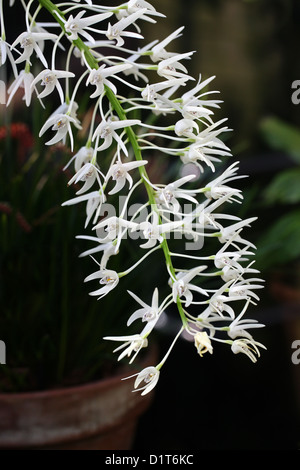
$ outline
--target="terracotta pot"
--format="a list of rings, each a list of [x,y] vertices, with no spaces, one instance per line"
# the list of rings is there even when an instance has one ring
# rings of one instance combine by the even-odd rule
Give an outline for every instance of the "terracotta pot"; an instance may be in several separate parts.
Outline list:
[[[42,449],[89,450],[129,450],[132,445],[139,417],[149,406],[152,400],[152,392],[143,397],[138,393],[132,393],[133,380],[120,380],[129,374],[124,373],[120,375],[85,385],[39,392],[14,393],[0,394],[0,449]],[[142,366],[153,365],[152,356]],[[137,372],[131,370],[130,374]]]

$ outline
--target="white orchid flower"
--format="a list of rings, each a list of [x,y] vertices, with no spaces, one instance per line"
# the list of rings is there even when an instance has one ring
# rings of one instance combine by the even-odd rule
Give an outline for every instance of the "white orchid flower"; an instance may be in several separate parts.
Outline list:
[[[120,47],[124,45],[125,41],[124,41],[123,37],[130,37],[143,39],[143,36],[141,34],[132,32],[124,31],[127,27],[134,23],[146,13],[149,12],[147,8],[143,8],[133,13],[128,16],[121,19],[116,23],[112,25],[109,22],[108,28],[106,32],[106,35],[109,40],[116,40],[116,46]]]
[[[93,185],[95,181],[98,181],[99,186],[101,187],[101,181],[99,175],[101,175],[101,172],[97,166],[89,162],[83,165],[68,182],[68,185],[76,184],[80,181],[84,181],[84,184],[81,189],[76,192],[77,196],[89,190]]]
[[[188,103],[186,102],[194,101],[199,99],[199,96],[197,96],[198,92],[200,91],[207,86],[210,82],[216,78],[215,76],[212,76],[206,79],[205,81],[201,82],[201,74],[199,74],[199,76],[198,83],[191,89],[183,94],[181,98],[183,103]],[[212,92],[217,94],[217,91]]]
[[[148,366],[150,367],[147,367],[137,374],[127,377],[123,380],[129,379],[133,377],[137,377],[134,383],[134,389],[135,392],[140,391],[142,391],[141,395],[143,396],[149,393],[156,385],[159,379],[160,373],[159,369],[158,368],[153,366]],[[138,387],[143,383],[145,384],[142,387]]]
[[[112,241],[116,239],[120,234],[124,228],[125,226],[127,229],[126,222],[122,224],[123,220],[121,220],[117,217],[116,216],[112,216],[99,222],[94,228],[97,232],[99,242],[104,243],[108,241]],[[100,229],[104,229],[107,235],[103,238],[101,238],[100,233]]]
[[[234,309],[226,303],[233,300],[239,300],[237,299],[230,298],[217,292],[211,296],[211,298],[206,302],[210,305],[198,316],[198,320],[200,320],[200,325],[204,321],[208,319],[215,314],[225,319],[224,312],[228,313],[233,320],[235,318],[235,314]]]
[[[70,164],[74,161],[74,167],[76,172],[78,172],[85,163],[91,162],[94,155],[94,151],[93,147],[87,146],[82,146],[76,153],[69,161],[62,170],[66,170]]]
[[[86,210],[86,218],[84,228],[86,228],[95,212],[96,214],[95,218],[96,217],[100,207],[106,200],[106,198],[101,189],[95,192],[89,193],[89,198],[87,199]]]
[[[86,83],[89,84],[89,83],[96,86],[96,89],[93,94],[90,95],[91,99],[100,96],[104,91],[105,85],[111,89],[117,95],[117,89],[111,81],[106,78],[108,77],[112,77],[116,74],[132,67],[131,64],[125,64],[121,64],[108,67],[104,64],[97,69],[92,69],[90,73]]]
[[[103,220],[94,227],[97,231],[98,238],[101,243],[115,240],[120,234],[123,231],[124,227],[128,228],[125,221],[122,220],[115,216]],[[99,232],[101,228],[105,228],[104,229],[107,234],[105,238],[100,238],[99,233],[101,232]]]
[[[231,195],[231,200],[235,201],[234,196],[243,200],[242,191],[228,186],[227,183],[237,179],[245,177],[237,174],[238,167],[237,169],[238,162],[235,162],[227,168],[222,174],[207,184],[206,189],[205,196],[210,199],[217,199],[222,197],[227,194]]]
[[[162,243],[164,239],[164,235],[176,229],[182,225],[182,221],[181,220],[173,222],[165,223],[161,224],[159,221],[158,215],[155,211],[152,215],[152,222],[146,221],[142,222],[137,225],[137,229],[142,231],[144,238],[149,241],[139,246],[142,248],[146,249],[154,247],[158,243],[156,242]]]
[[[86,282],[100,278],[99,283],[104,286],[90,293],[91,296],[99,296],[98,300],[106,295],[112,290],[116,287],[119,282],[119,277],[116,271],[107,269],[100,269],[92,274],[88,276],[83,280]]]
[[[66,114],[72,118],[74,119],[74,125],[78,130],[82,129],[79,119],[77,117],[77,111],[79,107],[78,103],[74,101],[72,101],[72,102],[68,104],[65,102],[61,104],[60,105],[51,115],[50,117],[52,117],[58,114]]]
[[[244,268],[240,263],[244,261],[248,261],[248,259],[243,256],[254,255],[254,253],[247,250],[248,247],[243,248],[236,251],[227,251],[227,249],[231,244],[234,241],[235,237],[232,238],[220,248],[214,257],[214,262],[215,266],[219,269],[228,269],[236,271],[238,275],[243,274],[244,272]]]
[[[191,291],[199,292],[202,295],[208,296],[207,292],[203,289],[195,285],[190,282],[195,276],[199,274],[207,268],[207,266],[199,266],[192,269],[187,272],[182,272],[177,274],[176,279],[173,283],[172,287],[172,291],[173,301],[176,302],[178,296],[179,298],[183,297],[186,299],[185,306],[188,307],[192,303],[193,299],[193,295]]]
[[[57,89],[62,103],[64,103],[64,93],[61,85],[58,80],[64,78],[70,78],[75,77],[75,74],[71,72],[65,71],[54,70],[46,69],[41,72],[37,75],[33,81],[31,86],[35,86],[37,82],[41,81],[41,85],[44,86],[44,90],[38,95],[38,98],[43,98],[47,96],[52,93],[55,88]]]
[[[181,108],[180,110],[182,115],[184,119],[196,119],[200,120],[204,118],[210,121],[211,123],[211,119],[210,116],[213,115],[213,111],[210,110],[198,105],[198,104],[191,102],[193,103],[187,103],[183,105],[181,103]]]
[[[181,137],[182,136],[189,138],[195,139],[196,137],[194,130],[194,128],[198,134],[199,132],[199,127],[197,123],[193,120],[191,119],[181,119],[175,123],[175,131],[176,135]]]
[[[259,358],[260,357],[260,353],[258,347],[258,346],[264,349],[266,349],[266,347],[262,344],[253,340],[250,340],[246,338],[240,338],[242,339],[237,339],[232,342],[231,345],[231,349],[234,354],[243,353],[247,355],[253,363],[257,362],[256,354]]]
[[[103,340],[118,341],[125,342],[113,351],[114,352],[120,351],[120,350],[125,348],[125,350],[119,355],[118,360],[119,361],[125,357],[125,356],[130,357],[133,352],[135,353],[129,362],[131,364],[134,360],[139,352],[142,348],[146,348],[148,345],[148,341],[146,337],[139,334],[134,335],[122,336],[112,336],[104,337]]]
[[[119,252],[118,247],[116,246],[114,242],[102,243],[98,241],[100,240],[96,237],[86,236],[82,235],[84,236],[78,236],[75,238],[79,239],[83,239],[93,241],[97,243],[97,246],[93,248],[87,250],[81,253],[79,256],[80,257],[90,256],[95,254],[96,253],[101,252],[103,253],[99,264],[101,270],[107,269],[106,268],[107,264],[111,256],[116,256]]]
[[[211,355],[213,352],[213,348],[209,337],[207,333],[205,332],[197,332],[194,336],[194,343],[197,350],[197,352],[202,358],[204,353],[209,352]]]
[[[89,41],[93,43],[95,42],[94,38],[86,31],[88,30],[95,31],[95,29],[89,27],[92,25],[101,22],[106,19],[112,16],[114,14],[111,12],[102,13],[84,18],[83,19],[83,15],[87,12],[85,10],[81,10],[74,18],[71,14],[64,24],[64,28],[69,35],[68,38],[72,41],[78,39],[79,34]]]
[[[0,36],[0,67],[6,63],[7,58],[8,58],[12,67],[15,78],[16,76],[17,78],[18,74],[17,68],[15,64],[15,60],[12,54],[10,49],[10,45],[2,38]]]
[[[211,295],[210,299],[198,303],[207,304],[208,305],[201,314],[198,315],[198,320],[200,320],[200,325],[207,319],[216,314],[222,318],[226,318],[224,312],[229,314],[230,319],[235,319],[235,314],[234,309],[226,303],[237,300],[246,299],[248,297],[235,297],[224,295],[228,292],[230,285],[234,284],[232,279],[224,284],[217,290]]]
[[[137,376],[134,385],[135,391],[142,391],[141,395],[143,396],[149,393],[156,385],[159,379],[160,371],[155,367],[151,366],[142,370]],[[142,387],[138,388],[143,381],[145,385]]]
[[[228,336],[232,339],[236,339],[238,337],[242,336],[248,338],[249,340],[253,340],[252,335],[246,329],[260,328],[265,326],[265,325],[257,322],[257,320],[247,319],[241,319],[243,316],[250,302],[248,301],[241,312],[231,323],[228,328],[226,328]]]
[[[98,223],[94,228],[96,231],[98,238],[99,243],[105,243],[110,241],[117,240],[116,246],[118,250],[121,242],[121,241],[127,233],[128,229],[135,230],[138,224],[119,217],[113,216],[105,219]],[[103,229],[106,233],[104,237],[101,237]]]
[[[119,250],[117,246],[112,242],[108,243],[99,245],[97,251],[102,251],[102,256],[100,262],[100,269],[106,269],[107,264],[111,256],[116,256],[119,252]],[[80,256],[81,256],[85,255],[84,254],[83,252]]]
[[[208,146],[216,147],[218,149],[223,149],[229,151],[230,149],[225,145],[223,141],[217,137],[224,132],[228,132],[231,130],[226,126],[222,126],[223,123],[227,121],[227,118],[224,118],[203,128],[196,138],[196,143],[204,143]],[[238,163],[236,162],[232,166],[236,165]]]
[[[74,141],[72,131],[71,124],[77,125],[76,119],[67,114],[56,113],[50,117],[42,127],[39,133],[40,138],[52,125],[52,130],[56,131],[56,135],[45,144],[48,145],[52,145],[60,141],[64,141],[68,133],[70,138],[71,146],[72,151],[73,149]]]
[[[252,268],[251,267],[254,262],[254,260],[251,264],[250,262],[249,265],[242,268],[242,271],[238,272],[238,270],[235,270],[229,266],[223,268],[222,271],[221,277],[226,283],[228,280],[232,280],[237,281],[241,276],[245,276],[249,274],[253,275],[259,273],[259,270]],[[236,275],[239,274],[239,276]]]
[[[187,53],[174,55],[159,62],[157,71],[158,75],[163,77],[167,79],[174,78],[189,78],[190,80],[194,80],[194,78],[188,75],[187,76],[188,71],[186,67],[183,66],[180,62],[180,60],[189,58],[194,52]]]
[[[189,78],[175,78],[173,79],[167,80],[153,84],[148,85],[142,90],[141,94],[142,98],[148,102],[152,102],[154,103],[158,100],[165,101],[163,96],[159,93],[162,91],[167,89],[171,89],[174,87],[183,86]],[[172,108],[174,108],[173,103],[172,104]],[[169,100],[168,103],[169,105]]]
[[[212,76],[202,82],[201,81],[201,75],[200,73],[197,85],[193,88],[182,95],[181,99],[182,109],[187,109],[191,106],[196,106],[201,108],[205,112],[205,106],[209,107],[220,108],[219,103],[223,102],[219,100],[211,100],[203,99],[204,96],[211,94],[219,93],[219,91],[210,91],[204,92],[200,95],[198,95],[199,92],[209,85],[210,82],[215,79],[215,76]]]
[[[155,21],[150,15],[155,16],[164,17],[166,16],[156,11],[156,9],[148,2],[144,0],[130,0],[127,4],[127,8],[125,9],[121,9],[116,12],[116,16],[119,20],[120,19],[127,17],[131,14],[135,13],[141,10],[141,9],[145,9],[147,10],[147,14],[142,15],[140,19],[147,21],[147,22],[156,23],[156,19]],[[140,29],[135,25],[139,32],[140,32]]]
[[[124,152],[126,156],[128,156],[128,152],[126,147],[120,136],[117,134],[116,130],[123,129],[139,124],[141,121],[132,119],[133,120],[117,120],[113,121],[113,120],[108,121],[104,120],[99,124],[94,133],[92,139],[93,141],[96,140],[96,147],[98,151],[104,150],[110,147],[114,139]],[[104,141],[99,147],[98,145],[99,139],[103,139]]]
[[[197,135],[193,133],[192,122],[194,118],[192,114],[197,112],[191,106],[188,113],[184,113],[184,109],[181,109],[184,115],[181,126],[178,125],[178,130],[181,134],[194,140],[192,144],[185,149],[184,153],[180,157],[183,163],[191,163],[196,164],[202,173],[204,170],[200,162],[206,163],[214,173],[215,169],[213,162],[219,162],[221,156],[231,156],[230,150],[218,137],[219,134],[228,130],[227,126],[223,127],[217,128],[224,120],[222,120],[215,124],[209,125],[200,132],[195,125],[194,127],[198,133]],[[211,182],[211,191],[206,193],[206,196],[215,199],[222,196],[226,190],[230,191],[234,194],[238,194],[239,192],[231,188],[226,187],[220,177]],[[185,120],[187,124],[186,131],[184,128],[184,124]],[[190,128],[188,127],[188,123],[190,123]]]
[[[141,334],[143,335],[147,334],[148,335],[155,325],[159,317],[161,312],[159,307],[158,290],[156,287],[152,296],[151,306],[147,304],[143,301],[136,295],[130,291],[127,292],[143,307],[134,312],[129,318],[127,322],[127,326],[129,326],[137,319],[141,318],[142,322],[147,323]]]
[[[175,31],[168,36],[162,41],[157,44],[152,48],[150,56],[153,62],[158,62],[173,56],[174,55],[176,55],[176,53],[167,53],[165,49],[168,44],[183,35],[180,33],[183,31],[184,27],[180,27]]]
[[[204,173],[204,168],[201,163],[205,163],[215,173],[215,168],[214,163],[222,160],[214,155],[223,156],[230,156],[229,152],[211,148],[210,146],[203,142],[195,142],[185,151],[183,155],[179,156],[184,164],[195,164],[199,168],[201,173]],[[211,194],[215,195],[214,188]],[[218,194],[219,196],[220,192],[219,190]]]
[[[202,228],[206,227],[210,229],[222,230],[223,226],[218,220],[227,220],[240,221],[241,219],[239,217],[229,214],[223,212],[217,213],[213,212],[217,209],[230,199],[230,194],[228,194],[216,200],[211,200],[207,199],[202,203],[195,208],[195,210],[190,213],[189,216],[191,220],[198,219],[199,223]],[[228,248],[234,239],[235,238],[231,239],[224,245],[220,248],[217,254],[224,250]]]
[[[173,182],[168,184],[161,187],[151,184],[156,192],[155,198],[158,205],[162,206],[166,206],[167,208],[171,208],[174,212],[178,212],[180,209],[180,205],[177,199],[184,199],[196,204],[197,204],[197,200],[195,198],[196,193],[190,190],[178,189],[185,183],[189,182],[195,178],[195,174],[190,174],[179,179]]]
[[[7,56],[9,48],[9,46],[6,41],[4,41],[0,36],[0,65],[4,65],[6,61]]]
[[[22,70],[18,76],[15,79],[8,89],[8,93],[9,97],[7,101],[7,107],[10,104],[14,96],[19,88],[24,88],[24,99],[27,107],[30,106],[33,89],[32,89],[31,85],[34,79],[34,76],[29,72]]]
[[[146,160],[142,160],[140,161],[136,161],[123,163],[120,161],[112,165],[107,173],[106,177],[107,181],[110,177],[116,182],[115,187],[107,194],[111,195],[116,193],[120,191],[124,186],[127,180],[129,184],[129,189],[131,189],[133,182],[132,178],[128,172],[139,167],[146,165],[149,162]]]
[[[55,40],[58,36],[54,34],[50,33],[36,33],[28,31],[20,34],[16,40],[15,40],[11,46],[13,50],[18,43],[24,50],[22,54],[15,61],[16,64],[20,63],[24,61],[29,61],[30,63],[30,58],[34,50],[45,68],[49,68],[48,67],[47,61],[44,56],[39,42],[50,39],[51,40]]]
[[[258,219],[256,218],[258,217],[252,217],[247,219],[239,221],[229,226],[221,228],[218,238],[220,242],[221,243],[225,243],[229,241],[229,240],[233,240],[232,243],[234,247],[235,243],[240,243],[246,245],[255,249],[255,245],[244,239],[239,235],[243,228],[252,226],[251,225],[251,223]]]
[[[130,15],[131,14],[139,11],[142,9],[150,10],[152,14],[156,12],[156,9],[148,2],[144,0],[129,0],[127,4],[127,9]],[[165,15],[160,15],[163,16]]]
[[[258,302],[259,298],[254,292],[251,292],[256,289],[262,289],[263,285],[257,283],[259,282],[263,282],[263,280],[258,278],[248,278],[250,279],[245,279],[235,280],[232,284],[229,289],[229,297],[244,298],[253,298],[257,300]]]

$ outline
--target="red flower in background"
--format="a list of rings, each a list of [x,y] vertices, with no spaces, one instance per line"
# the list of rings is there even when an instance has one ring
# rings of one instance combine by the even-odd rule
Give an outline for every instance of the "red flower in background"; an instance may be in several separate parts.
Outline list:
[[[0,141],[5,139],[8,137],[17,140],[18,147],[17,148],[17,157],[20,164],[24,161],[27,151],[32,148],[34,140],[33,136],[29,128],[26,124],[22,123],[12,123],[8,126],[4,126],[0,127]]]

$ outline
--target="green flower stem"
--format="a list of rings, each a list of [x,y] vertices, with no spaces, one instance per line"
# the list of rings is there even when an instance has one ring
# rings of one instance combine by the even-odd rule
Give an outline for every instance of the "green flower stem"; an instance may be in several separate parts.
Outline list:
[[[3,8],[3,4],[1,0],[0,2],[0,24],[1,38],[4,42],[6,39],[5,28],[4,19]]]
[[[30,73],[30,62],[26,61],[25,70],[24,68],[25,72],[26,73]]]
[[[41,6],[47,9],[59,24],[66,35],[68,35],[64,27],[64,16],[58,7],[49,0],[38,0]],[[73,43],[84,55],[87,63],[93,69],[98,69],[99,67],[97,61],[91,52],[89,47],[79,38],[73,41]],[[161,221],[156,203],[153,189],[147,182],[149,179],[145,167],[139,167],[139,171],[144,183],[148,196],[149,202],[151,206],[158,214],[160,223]],[[118,99],[109,87],[105,86],[106,95],[116,113],[117,113],[120,120],[127,120],[126,114]],[[131,127],[127,127],[125,130],[129,141],[132,146],[136,160],[140,161],[143,159],[136,135]],[[175,271],[172,262],[170,252],[166,238],[165,237],[161,244],[169,271],[175,279],[176,277]],[[177,307],[184,327],[187,325],[187,319],[179,296],[177,299]]]

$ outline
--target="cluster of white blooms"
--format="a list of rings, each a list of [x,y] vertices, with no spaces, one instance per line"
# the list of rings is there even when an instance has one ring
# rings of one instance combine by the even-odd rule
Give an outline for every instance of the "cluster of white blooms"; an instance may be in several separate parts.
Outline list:
[[[25,13],[25,30],[10,44],[6,40],[4,8],[14,7],[14,1],[1,2],[0,65],[10,62],[14,78],[8,90],[8,106],[19,88],[23,88],[25,104],[29,106],[35,94],[44,108],[53,93],[60,99],[60,105],[40,128],[40,136],[49,135],[46,145],[69,143],[73,156],[68,164],[74,165],[74,174],[69,183],[79,186],[76,196],[62,205],[86,203],[86,228],[91,225],[95,235],[82,235],[78,237],[95,242],[95,247],[82,255],[102,254],[96,271],[87,277],[86,281],[99,281],[100,287],[90,293],[100,299],[115,289],[122,278],[130,273],[159,249],[164,260],[169,280],[169,293],[163,300],[159,299],[159,285],[154,286],[151,303],[144,302],[136,293],[128,292],[140,307],[128,318],[128,326],[137,321],[142,325],[138,334],[104,338],[121,342],[119,360],[127,356],[133,361],[141,349],[147,347],[149,336],[166,310],[172,306],[178,310],[181,326],[171,346],[159,364],[142,370],[136,377],[134,389],[146,394],[157,384],[161,368],[183,331],[192,339],[200,356],[207,352],[212,353],[214,341],[230,345],[233,353],[245,353],[254,363],[264,346],[253,339],[249,330],[264,325],[244,318],[248,305],[258,301],[256,290],[263,286],[250,258],[256,247],[241,234],[256,218],[241,219],[224,211],[233,203],[242,203],[243,194],[231,184],[239,178],[237,161],[229,165],[220,164],[223,156],[226,163],[231,157],[230,150],[219,137],[228,130],[224,119],[213,122],[214,109],[219,108],[221,101],[214,99],[209,86],[214,77],[196,80],[189,74],[185,64],[194,52],[178,53],[172,51],[172,43],[182,35],[183,27],[163,39],[143,45],[142,22],[154,23],[162,16],[147,0],[130,0],[118,6],[103,6],[93,0],[60,2],[47,0],[21,0]],[[117,255],[122,248],[122,242],[131,235],[141,253],[137,262],[121,273],[109,268],[110,257]],[[158,154],[180,168],[176,181],[152,181],[150,164]],[[78,148],[75,133],[81,129],[79,91],[87,89],[92,110],[85,145]],[[125,195],[125,203],[119,215],[101,217],[103,205],[108,203],[115,194]],[[129,218],[127,209],[133,197],[142,186],[145,190],[141,205]],[[185,242],[181,253],[170,250],[172,236]],[[100,164],[101,156],[109,150],[112,156],[109,165]],[[40,12],[49,13],[49,21],[39,21]],[[212,278],[219,286],[210,289],[208,281]],[[177,265],[178,260],[190,263],[183,268]],[[203,245],[210,250],[209,256],[200,250]],[[66,61],[62,70],[57,66]],[[207,181],[199,188],[199,181]]]

